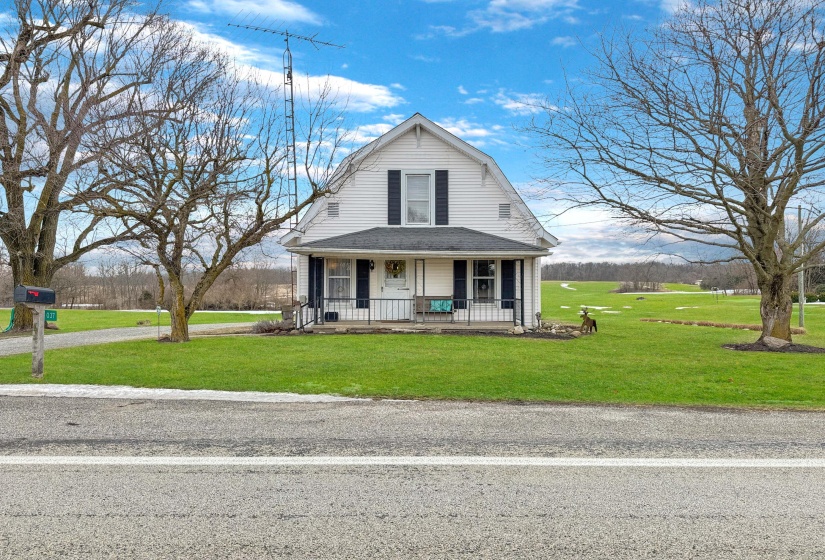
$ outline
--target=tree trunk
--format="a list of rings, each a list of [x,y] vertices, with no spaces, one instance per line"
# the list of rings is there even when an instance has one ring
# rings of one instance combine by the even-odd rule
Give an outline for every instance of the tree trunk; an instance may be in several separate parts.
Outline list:
[[[790,291],[791,278],[790,274],[781,274],[774,275],[759,285],[761,292],[760,312],[762,321],[762,331],[759,341],[768,336],[791,341],[791,319],[793,307]]]
[[[170,338],[172,342],[189,342],[188,323],[188,318],[186,314],[184,287],[182,283],[176,280],[170,280],[170,286],[172,289],[172,303],[170,307],[171,327],[171,333]]]

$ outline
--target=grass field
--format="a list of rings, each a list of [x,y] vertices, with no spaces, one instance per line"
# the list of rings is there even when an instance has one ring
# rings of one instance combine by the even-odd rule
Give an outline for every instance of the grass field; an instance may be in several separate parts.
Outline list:
[[[616,283],[570,283],[568,290],[557,282],[543,283],[543,318],[577,323],[579,306],[588,305],[600,328],[597,334],[567,341],[501,337],[434,335],[326,335],[287,337],[227,337],[203,338],[179,345],[142,341],[46,352],[46,382],[237,390],[281,391],[379,397],[696,405],[825,409],[825,355],[734,352],[721,347],[724,343],[754,341],[759,333],[730,329],[641,322],[640,318],[699,320],[735,323],[758,323],[758,297],[717,297],[705,293],[632,295],[610,293]],[[0,358],[0,383],[30,383],[30,355]],[[825,346],[825,306],[806,307],[806,322],[810,334],[796,337],[795,342]]]
[[[58,319],[57,324],[59,331],[47,331],[46,335],[58,332],[76,332],[90,330],[123,327],[135,327],[139,321],[150,321],[151,326],[158,326],[158,314],[153,311],[114,311],[58,309]],[[190,320],[190,324],[233,323],[248,322],[252,323],[263,320],[280,320],[280,312],[263,315],[235,312],[196,312]],[[0,332],[9,324],[11,309],[0,309]],[[169,326],[170,317],[166,311],[160,314],[160,326]]]

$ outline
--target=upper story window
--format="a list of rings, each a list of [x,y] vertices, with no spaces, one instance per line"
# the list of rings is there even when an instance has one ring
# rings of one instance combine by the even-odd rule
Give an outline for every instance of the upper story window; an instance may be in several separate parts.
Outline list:
[[[406,208],[406,224],[413,225],[429,225],[431,222],[431,206],[432,196],[431,189],[432,183],[430,174],[405,174]]]
[[[387,170],[387,225],[429,226],[449,225],[449,170]]]

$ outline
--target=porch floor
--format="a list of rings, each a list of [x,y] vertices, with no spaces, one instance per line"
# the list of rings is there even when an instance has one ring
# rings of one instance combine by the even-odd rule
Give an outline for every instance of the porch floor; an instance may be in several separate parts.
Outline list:
[[[414,323],[406,321],[372,321],[370,325],[363,321],[338,321],[336,322],[327,322],[323,324],[314,324],[309,327],[314,332],[334,333],[345,329],[351,333],[367,333],[379,330],[403,333],[418,332],[466,331],[506,332],[515,326],[510,322],[474,322],[469,325],[465,322],[460,323],[440,322]]]

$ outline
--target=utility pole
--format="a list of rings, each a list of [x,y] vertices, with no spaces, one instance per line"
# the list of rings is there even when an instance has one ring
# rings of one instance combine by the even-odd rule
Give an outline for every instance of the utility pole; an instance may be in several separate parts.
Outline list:
[[[804,263],[798,273],[798,290],[799,314],[798,312],[799,320],[799,327],[804,327],[804,306],[806,298],[805,295],[805,281],[804,283],[805,268]],[[805,248],[804,237],[802,237],[802,214],[801,203],[798,207],[798,226],[799,234],[802,239],[801,246],[803,257],[805,253]]]

